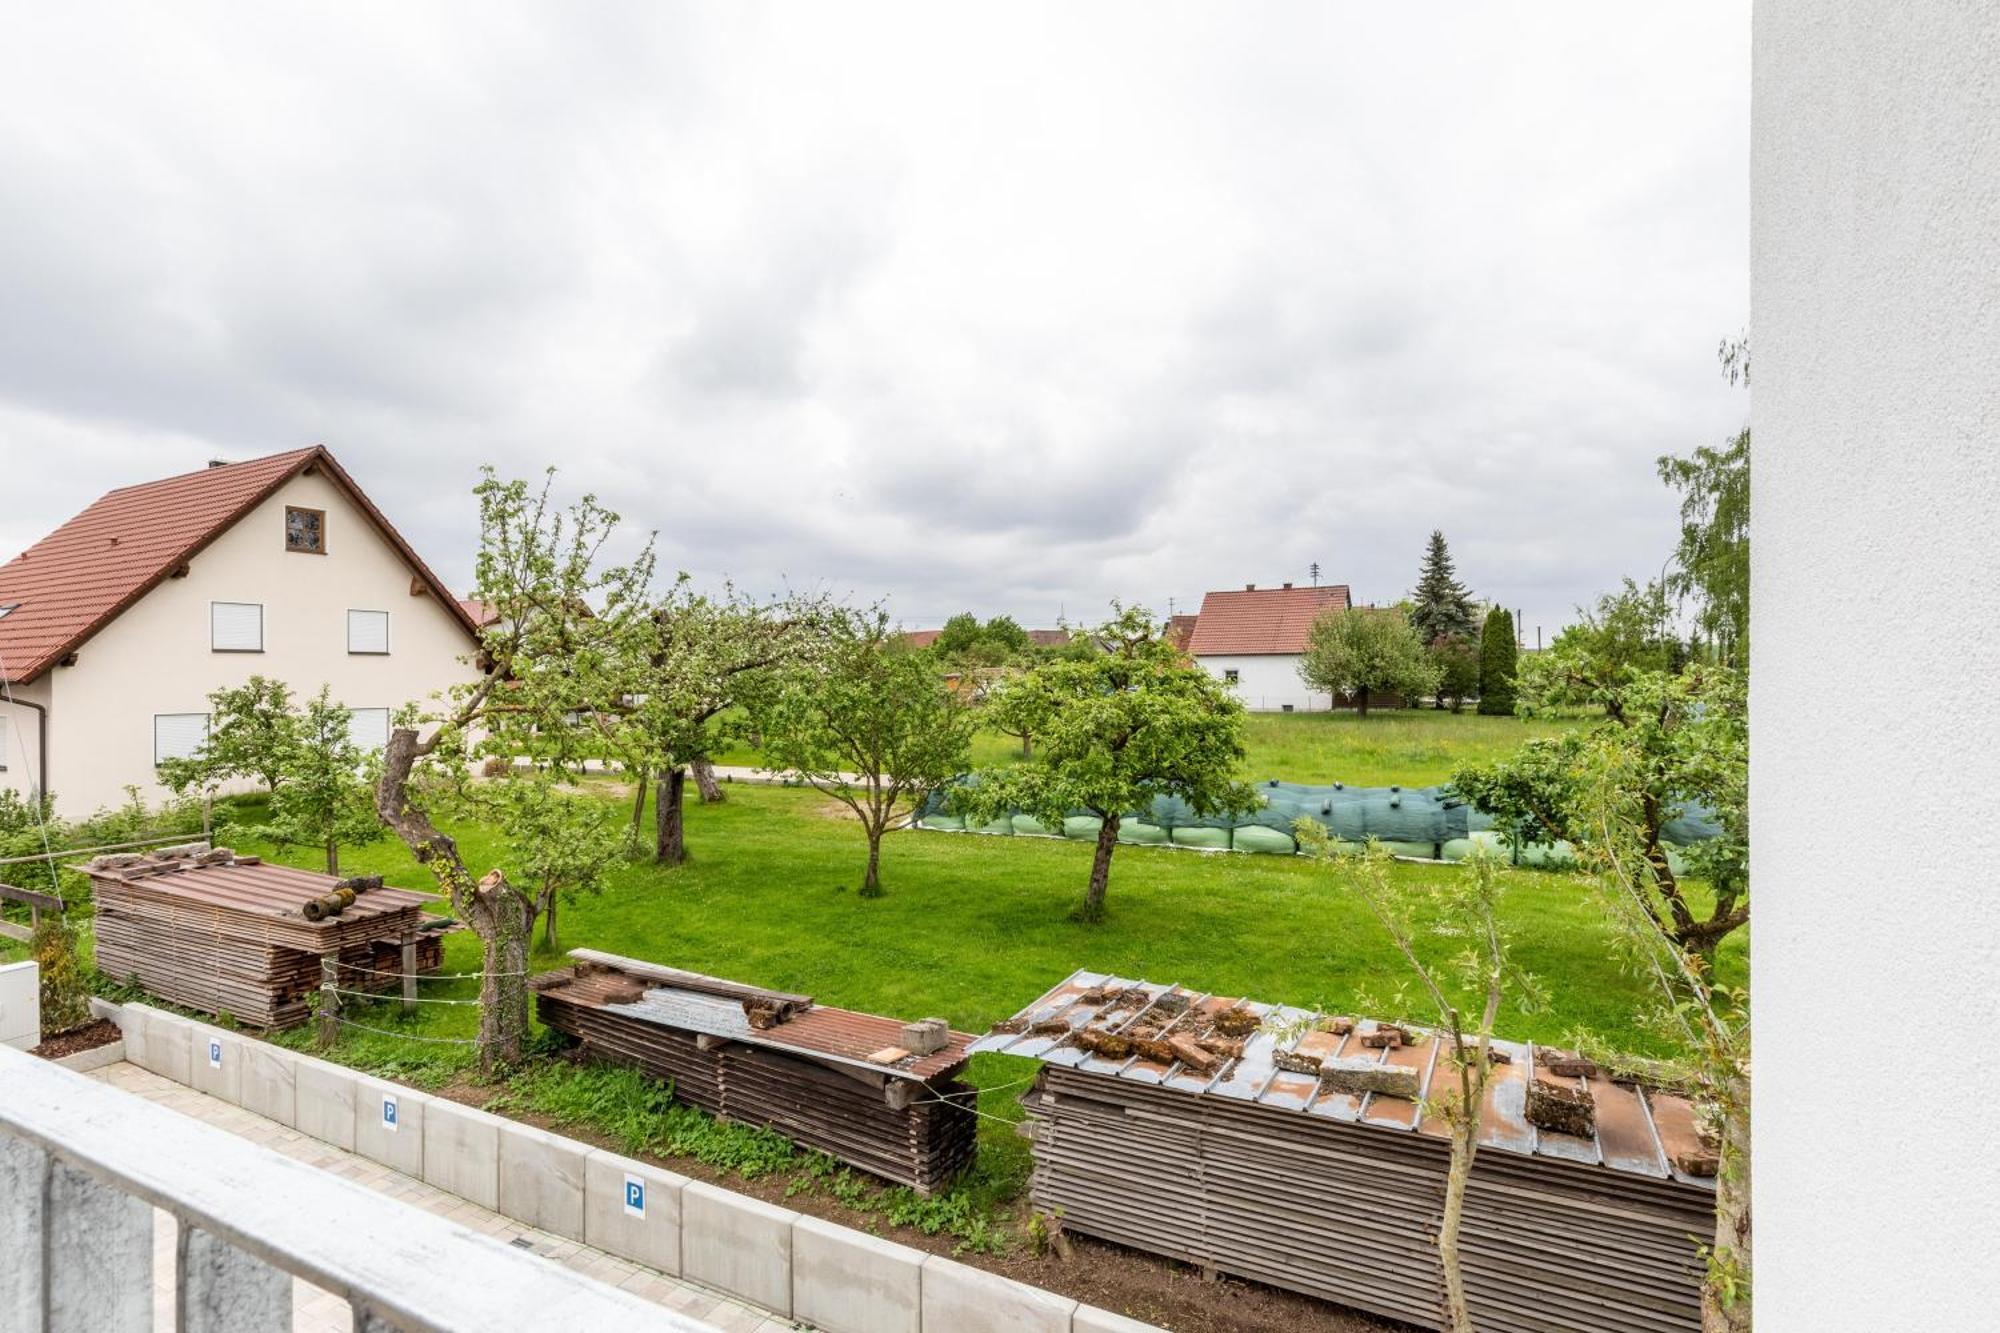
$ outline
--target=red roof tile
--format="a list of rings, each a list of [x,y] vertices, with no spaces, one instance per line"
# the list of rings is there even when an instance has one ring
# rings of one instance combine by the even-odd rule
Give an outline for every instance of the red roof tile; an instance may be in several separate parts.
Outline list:
[[[110,491],[0,569],[0,608],[13,608],[0,617],[0,678],[22,684],[34,680],[175,571],[290,479],[316,464],[369,516],[439,601],[477,638],[477,626],[323,446],[315,446],[244,462],[228,464]]]
[[[1315,587],[1285,587],[1206,593],[1188,645],[1195,656],[1302,654],[1312,624],[1324,611],[1345,609],[1352,604],[1346,584]]]

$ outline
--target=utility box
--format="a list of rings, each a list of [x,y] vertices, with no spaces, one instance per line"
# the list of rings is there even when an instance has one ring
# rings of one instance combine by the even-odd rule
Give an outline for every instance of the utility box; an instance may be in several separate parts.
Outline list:
[[[40,1020],[39,966],[33,960],[0,966],[0,1045],[27,1051],[41,1042]]]

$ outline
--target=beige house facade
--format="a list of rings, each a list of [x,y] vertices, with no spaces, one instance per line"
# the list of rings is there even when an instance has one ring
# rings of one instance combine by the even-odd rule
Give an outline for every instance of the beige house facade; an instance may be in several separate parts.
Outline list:
[[[261,676],[282,680],[302,699],[327,686],[335,700],[354,710],[353,735],[366,746],[385,744],[392,715],[406,703],[427,701],[476,676],[477,630],[469,617],[326,450],[317,447],[115,491],[0,570],[0,676],[8,681],[0,702],[0,784],[22,794],[47,789],[64,817],[77,817],[124,802],[131,787],[150,804],[169,795],[156,778],[160,760],[191,753],[208,735],[210,692]]]

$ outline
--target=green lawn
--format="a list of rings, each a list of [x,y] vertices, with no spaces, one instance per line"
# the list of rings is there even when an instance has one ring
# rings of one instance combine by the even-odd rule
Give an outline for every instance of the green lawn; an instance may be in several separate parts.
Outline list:
[[[738,783],[722,805],[689,808],[690,865],[668,872],[641,860],[619,867],[605,891],[562,909],[562,948],[585,946],[814,996],[826,1003],[908,1018],[940,1014],[961,1030],[982,1031],[1078,968],[1341,1012],[1361,1011],[1361,996],[1389,997],[1405,979],[1386,938],[1334,869],[1299,859],[1122,846],[1114,863],[1107,923],[1086,927],[1067,919],[1081,895],[1092,849],[1082,842],[913,831],[892,834],[885,851],[886,897],[867,901],[855,895],[865,848],[857,825],[833,802],[809,790]],[[1638,1053],[1657,1049],[1636,1019],[1648,996],[1617,964],[1587,884],[1561,875],[1508,870],[1516,961],[1547,984],[1550,1004],[1538,1013],[1502,1012],[1504,1036],[1558,1042],[1580,1029]],[[1011,1130],[1033,1062],[982,1054],[969,1069],[983,1113],[979,1167],[963,1188],[930,1203],[879,1190],[865,1206],[984,1249],[1017,1223],[1030,1149]],[[586,1076],[541,1063],[504,1090],[514,1106],[559,1116],[566,1102],[590,1107],[584,1121],[610,1133],[637,1114],[669,1150],[744,1173],[776,1168],[767,1134],[731,1126],[673,1128],[609,1074]],[[332,1058],[424,1084],[445,1082],[470,1064],[470,1049],[436,1041],[472,1035],[475,1008],[426,1003],[408,1020],[394,1003],[361,1002],[347,1016],[384,1034],[345,1029]],[[387,840],[343,854],[345,873],[378,873],[408,888],[435,887],[399,843]],[[280,851],[230,833],[231,816],[253,823],[261,813],[245,803],[219,810],[218,840],[317,870],[313,850]],[[453,827],[475,871],[490,867],[501,846],[492,828]],[[444,972],[478,970],[479,941],[463,932],[447,938]],[[1740,983],[1746,962],[1740,935],[1722,953],[1721,977]],[[476,981],[425,984],[430,999],[474,999]],[[1460,867],[1400,864],[1391,873],[1408,878],[1467,873]],[[809,1165],[786,1188],[831,1188]],[[560,966],[562,953],[537,950],[536,966]],[[280,1040],[310,1047],[312,1032],[298,1028]],[[1329,736],[1351,734],[1340,725],[1310,722]]]
[[[596,948],[818,997],[823,1002],[906,1017],[940,1014],[962,1029],[980,1031],[1079,967],[1267,1000],[1349,1010],[1361,994],[1387,995],[1403,977],[1384,935],[1333,870],[1303,860],[1127,846],[1117,852],[1109,898],[1111,920],[1093,928],[1068,921],[1086,880],[1090,847],[1069,841],[910,831],[892,835],[885,849],[886,897],[866,901],[855,894],[865,848],[858,827],[829,800],[807,790],[734,784],[726,804],[689,809],[690,865],[672,872],[641,862],[619,868],[605,892],[562,909],[562,946]],[[1549,984],[1552,1003],[1538,1014],[1503,1013],[1502,1027],[1509,1036],[1556,1041],[1580,1025],[1633,1050],[1650,1047],[1633,1016],[1644,995],[1618,968],[1587,886],[1565,876],[1513,870],[1508,910],[1519,963]],[[348,873],[382,873],[396,884],[431,887],[400,844],[388,840],[343,856]],[[474,868],[484,868],[499,851],[493,831],[475,826],[455,830]],[[451,937],[448,971],[476,965],[476,940]],[[469,1023],[470,1013],[439,1006],[425,1015],[426,1027]],[[1735,940],[1722,961],[1725,978],[1741,979],[1743,949]],[[1457,868],[1409,864],[1394,869],[1401,876],[1457,875]],[[280,858],[310,867],[314,854],[296,850]]]
[[[1311,784],[1389,785],[1422,786],[1444,782],[1459,766],[1501,759],[1530,737],[1555,735],[1581,724],[1574,721],[1538,721],[1421,710],[1379,710],[1363,720],[1352,713],[1253,713],[1248,715],[1245,738],[1248,755],[1241,774],[1251,781],[1273,778]],[[1019,739],[982,731],[974,739],[973,762],[975,767],[1015,762],[1019,757]],[[717,757],[721,765],[758,766],[763,760],[756,750],[740,745]]]

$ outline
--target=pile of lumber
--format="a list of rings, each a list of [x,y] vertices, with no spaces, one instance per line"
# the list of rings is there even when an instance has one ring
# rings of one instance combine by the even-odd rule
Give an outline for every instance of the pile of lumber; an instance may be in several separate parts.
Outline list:
[[[972,1159],[976,1140],[975,1090],[953,1078],[968,1061],[969,1034],[950,1032],[938,1019],[916,1024],[814,1004],[810,996],[791,995],[587,950],[575,950],[573,966],[533,978],[540,1020],[604,1060],[635,1067],[669,1084],[676,1099],[725,1119],[765,1127],[871,1174],[927,1194],[949,1183]]]
[[[421,911],[430,896],[261,862],[223,849],[174,849],[146,856],[104,857],[84,867],[93,884],[97,966],[116,980],[136,979],[148,992],[170,1002],[268,1030],[296,1025],[309,1018],[311,994],[321,987],[323,957],[338,960],[338,986],[350,990],[399,990],[403,942],[415,941],[418,972],[436,971],[442,960],[442,934],[451,923]],[[331,897],[352,899],[337,914],[310,921],[307,908]]]
[[[1441,1327],[1436,1239],[1449,1153],[1445,1124],[1422,1105],[1436,1080],[1456,1077],[1435,1033],[1079,972],[973,1046],[1032,1057],[1045,1064],[1025,1104],[1034,1120],[1033,1205],[1061,1212],[1067,1229],[1430,1329]],[[1461,1249],[1472,1317],[1481,1330],[1657,1333],[1698,1328],[1699,1239],[1713,1231],[1713,1161],[1684,1097],[1613,1080],[1574,1055],[1501,1040],[1480,1115],[1480,1148],[1468,1190]],[[1181,1059],[1183,1044],[1204,1058]]]

